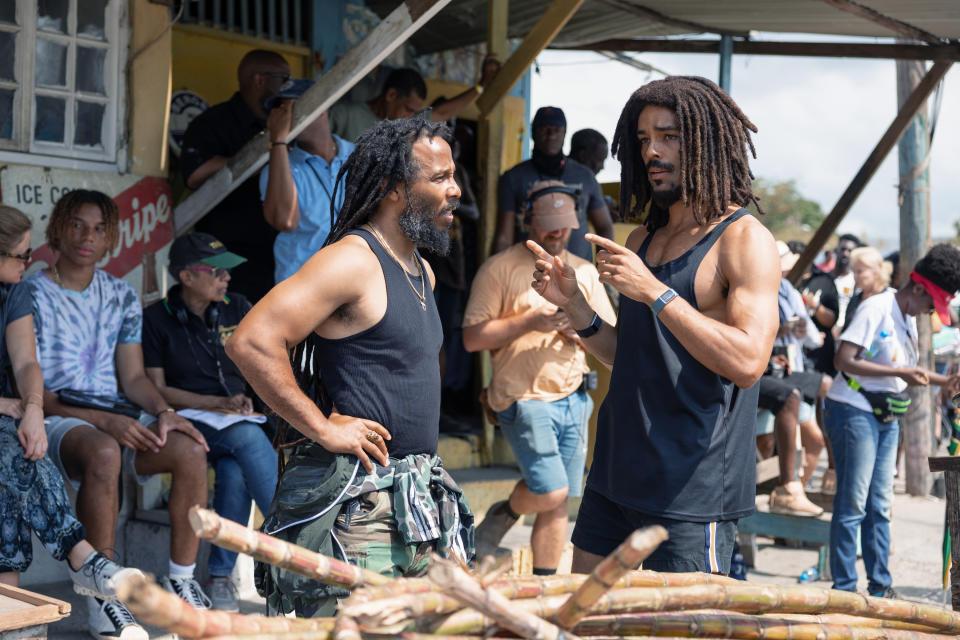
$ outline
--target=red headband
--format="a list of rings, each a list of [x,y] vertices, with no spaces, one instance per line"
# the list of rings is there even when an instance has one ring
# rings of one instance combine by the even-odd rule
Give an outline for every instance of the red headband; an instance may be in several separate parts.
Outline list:
[[[949,302],[953,298],[953,294],[949,293],[931,281],[915,271],[912,271],[909,278],[914,282],[922,285],[927,292],[932,298],[936,312],[944,325],[951,325],[950,315],[948,309]]]

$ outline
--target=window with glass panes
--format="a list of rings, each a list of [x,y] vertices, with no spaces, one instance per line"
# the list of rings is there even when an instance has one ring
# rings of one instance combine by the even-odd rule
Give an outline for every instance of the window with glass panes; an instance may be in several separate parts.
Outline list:
[[[116,154],[118,20],[115,6],[119,0],[0,0],[0,149],[91,160],[114,161]]]

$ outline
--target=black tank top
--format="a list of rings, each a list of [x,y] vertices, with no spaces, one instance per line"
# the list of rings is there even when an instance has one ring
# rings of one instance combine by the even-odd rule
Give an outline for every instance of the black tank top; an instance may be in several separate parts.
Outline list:
[[[617,346],[609,391],[599,412],[595,453],[587,485],[616,503],[651,515],[697,522],[731,520],[751,514],[755,505],[755,428],[758,388],[740,389],[732,382],[708,369],[693,357],[643,303],[621,296],[619,313]],[[659,280],[673,289],[685,300],[697,309],[694,287],[695,274],[705,255],[729,225],[749,213],[741,208],[715,227],[690,250],[675,260],[656,266],[647,265]],[[643,263],[653,232],[644,241],[638,253]]]
[[[440,406],[440,383],[439,354],[442,342],[442,328],[429,281],[425,285],[426,311],[410,287],[403,269],[384,249],[371,233],[364,229],[356,229],[347,234],[363,237],[379,260],[386,284],[387,306],[383,318],[372,327],[343,339],[318,338],[315,356],[323,382],[339,413],[374,420],[385,426],[393,438],[386,443],[390,457],[402,457],[409,454],[437,453]],[[419,293],[422,280],[418,277],[410,276]],[[421,257],[417,253],[416,258],[424,268]]]

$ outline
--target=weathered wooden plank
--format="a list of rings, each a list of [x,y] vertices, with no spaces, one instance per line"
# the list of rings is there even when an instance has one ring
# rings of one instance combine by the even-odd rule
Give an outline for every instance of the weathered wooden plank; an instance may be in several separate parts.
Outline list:
[[[72,606],[67,602],[20,588],[2,584],[0,584],[0,596],[1,596],[35,605],[40,605],[51,604],[57,606],[60,611],[65,614],[69,614]]]
[[[291,141],[318,116],[331,106],[363,77],[451,1],[449,0],[406,0],[372,30],[368,37],[353,48],[296,101],[293,111],[294,122],[287,140]],[[262,167],[269,157],[269,137],[265,130],[253,138],[218,172],[187,198],[174,210],[175,231],[180,235],[200,219],[233,190]]]
[[[796,284],[804,272],[821,252],[823,248],[889,152],[898,141],[929,95],[942,79],[953,64],[949,61],[938,61],[926,74],[903,104],[899,112],[831,211],[821,224],[789,273],[788,278],[792,283]]]
[[[554,38],[582,4],[584,0],[554,0],[538,22],[530,31],[503,66],[494,79],[475,103],[481,114],[485,116],[510,90],[534,61],[537,55],[552,42]]]
[[[960,472],[960,456],[944,456],[942,457],[928,457],[928,463],[930,471],[935,472]]]
[[[778,42],[743,40],[733,40],[733,54],[815,57],[836,57],[882,59],[925,60],[960,60],[960,46],[954,43],[938,45],[813,42]],[[720,40],[660,39],[611,39],[592,43],[562,48],[573,50],[615,51],[678,53],[720,53]]]
[[[29,627],[42,627],[47,624],[61,619],[69,615],[72,606],[66,602],[19,588],[0,584],[0,632],[6,632],[16,629],[23,629]]]
[[[939,44],[943,42],[938,36],[910,24],[884,14],[860,3],[849,0],[821,0],[825,3],[838,9],[876,23],[889,29],[894,33],[910,39],[921,40],[933,44]]]

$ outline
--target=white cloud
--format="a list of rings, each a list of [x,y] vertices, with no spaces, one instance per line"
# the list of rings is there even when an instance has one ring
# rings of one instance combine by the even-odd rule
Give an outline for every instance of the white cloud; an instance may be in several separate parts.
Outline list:
[[[827,213],[853,178],[896,114],[896,78],[894,61],[754,56],[734,56],[731,94],[760,131],[755,137],[758,158],[752,165],[755,175],[774,180],[795,180],[802,195],[818,202]],[[532,112],[544,105],[563,107],[568,121],[568,134],[586,126],[600,130],[610,141],[621,109],[634,89],[657,77],[592,53],[547,51],[538,58],[541,71],[532,81]],[[934,237],[953,236],[953,222],[960,219],[960,156],[954,149],[960,137],[960,71],[954,69],[947,73],[931,157],[931,232]],[[899,174],[896,147],[888,156],[841,224],[840,231],[850,231],[895,246],[899,232],[899,210],[895,185]],[[691,54],[637,54],[641,60],[674,74],[700,75],[716,80],[719,62],[718,56]],[[602,182],[619,180],[619,164],[610,158],[600,176]]]

